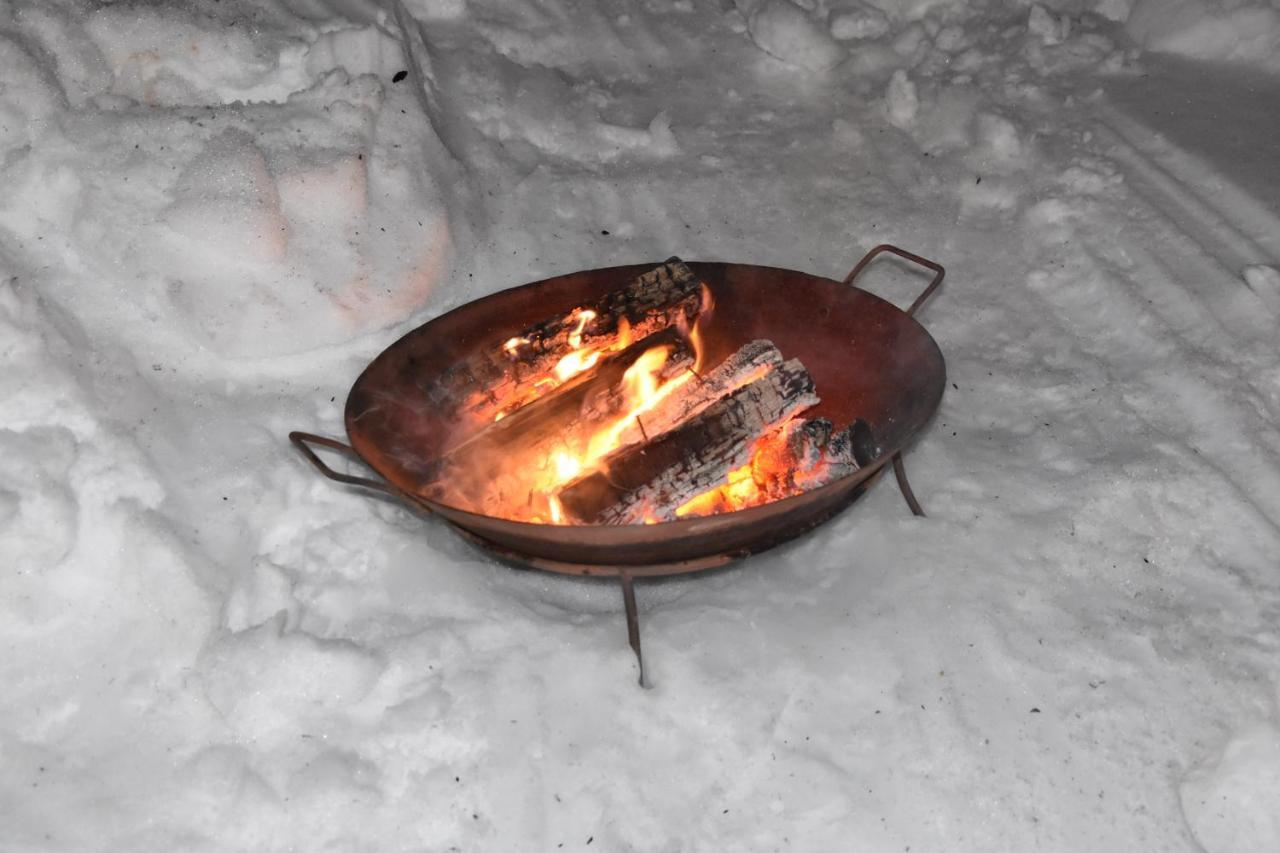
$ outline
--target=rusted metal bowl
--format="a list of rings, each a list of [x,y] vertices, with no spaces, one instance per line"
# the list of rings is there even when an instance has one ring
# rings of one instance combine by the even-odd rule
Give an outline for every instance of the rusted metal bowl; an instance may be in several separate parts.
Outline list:
[[[791,270],[735,263],[689,262],[689,266],[709,285],[717,306],[704,334],[711,364],[755,338],[770,338],[788,358],[798,357],[810,371],[822,402],[805,416],[825,416],[839,426],[863,418],[883,451],[874,463],[816,490],[757,507],[719,515],[647,525],[609,526],[565,526],[519,522],[477,514],[424,498],[433,466],[449,437],[451,414],[436,409],[424,393],[429,381],[474,350],[507,339],[533,323],[593,301],[657,265],[652,263],[576,272],[502,291],[459,307],[419,327],[390,346],[369,365],[350,390],[344,414],[350,445],[297,432],[290,439],[327,475],[344,482],[380,489],[441,517],[470,539],[506,560],[551,571],[640,577],[680,573],[715,567],[802,534],[857,499],[892,459],[909,502],[916,508],[902,472],[900,452],[921,432],[937,409],[945,386],[945,361],[934,339],[911,315],[943,279],[942,267],[894,246],[873,248],[843,282]],[[907,311],[849,284],[871,258],[886,252],[925,266],[936,273],[927,288]],[[315,455],[308,443],[351,451],[381,477],[381,481],[334,472]]]

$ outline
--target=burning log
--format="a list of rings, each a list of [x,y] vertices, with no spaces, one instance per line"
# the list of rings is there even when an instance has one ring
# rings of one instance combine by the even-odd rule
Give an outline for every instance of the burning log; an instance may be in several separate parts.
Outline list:
[[[689,267],[677,258],[671,260],[589,305],[530,326],[513,337],[456,364],[425,388],[429,400],[483,422],[500,413],[510,414],[542,393],[592,365],[601,354],[681,323],[688,329],[702,309],[701,283]]]
[[[751,503],[768,501],[795,493],[799,483],[816,478],[817,472],[822,468],[834,427],[830,421],[824,418],[808,420],[796,418],[792,420],[761,441],[759,450],[751,458],[750,477],[759,497]],[[840,460],[835,463],[839,465],[845,460]]]
[[[457,435],[464,437],[436,463],[436,480],[424,493],[427,497],[484,514],[535,522],[628,524],[739,509],[812,489],[857,468],[874,448],[863,423],[837,434],[828,420],[795,420],[795,415],[818,402],[812,378],[798,360],[786,361],[770,340],[751,341],[704,375],[692,365],[702,339],[692,317],[709,318],[710,295],[684,264],[675,259],[587,306],[527,327],[523,333],[468,358],[429,386],[429,393],[460,414]]]
[[[658,439],[614,453],[603,461],[600,469],[565,485],[557,496],[564,511],[579,522],[621,524],[674,519],[676,509],[698,494],[716,488],[730,472],[747,464],[757,438],[818,401],[811,376],[797,359],[769,369],[765,375],[737,389]]]
[[[748,343],[731,355],[710,371],[665,397],[655,406],[625,426],[616,437],[617,450],[624,450],[661,436],[701,413],[705,409],[750,382],[763,376],[783,363],[783,357],[774,344],[767,340],[756,340]]]
[[[870,427],[865,420],[858,418],[845,430],[835,435],[830,442],[827,452],[831,458],[851,460],[855,468],[865,467],[880,457],[882,450],[875,440]]]
[[[749,464],[729,472],[725,483],[716,488],[698,495],[676,509],[677,518],[698,517],[757,506],[824,486],[874,461],[880,452],[865,421],[858,419],[849,428],[833,434],[834,426],[825,418],[809,420],[794,418],[760,439],[755,446]]]
[[[859,418],[848,428],[836,433],[833,424],[825,418],[811,419],[794,419],[779,430],[777,435],[763,441],[759,452],[752,458],[751,473],[752,479],[761,496],[762,503],[826,485],[874,461],[880,452],[865,421]]]
[[[591,434],[611,418],[620,415],[626,396],[624,387],[627,373],[648,353],[658,348],[664,357],[656,373],[661,380],[689,371],[694,360],[678,330],[672,327],[604,358],[586,371],[529,404],[492,423],[447,453],[441,460],[432,496],[494,513],[494,508],[529,503],[528,492],[530,471],[547,467],[558,450],[575,457],[584,451]]]

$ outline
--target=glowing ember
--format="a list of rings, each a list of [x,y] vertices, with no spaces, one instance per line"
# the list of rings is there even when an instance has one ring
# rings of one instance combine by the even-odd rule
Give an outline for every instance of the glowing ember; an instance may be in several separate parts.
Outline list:
[[[752,463],[747,464],[729,473],[725,484],[696,496],[677,508],[675,515],[679,518],[709,515],[748,507],[755,504],[759,493],[752,475]]]
[[[760,439],[752,448],[751,462],[729,472],[723,485],[697,495],[677,508],[675,513],[678,518],[698,517],[749,508],[803,491],[806,485],[822,485],[828,466],[824,461],[805,468],[796,467],[799,461],[791,447],[796,429],[805,422],[795,418]]]
[[[655,336],[653,345],[631,348],[634,331],[626,316],[609,314],[602,323],[596,310],[582,307],[547,323],[547,339],[530,334],[511,337],[500,348],[511,361],[520,392],[496,391],[503,407],[486,418],[490,424],[450,450],[451,469],[441,482],[491,515],[539,523],[657,523],[746,509],[821,485],[828,473],[825,454],[832,431],[829,421],[804,421],[798,414],[818,402],[811,376],[797,360],[788,361],[769,340],[750,341],[715,365],[707,365],[706,324],[715,306],[710,289],[701,283],[696,306],[689,297],[662,327],[645,320],[644,336]],[[556,359],[540,362],[540,374],[520,374],[537,360],[546,340],[559,340]]]

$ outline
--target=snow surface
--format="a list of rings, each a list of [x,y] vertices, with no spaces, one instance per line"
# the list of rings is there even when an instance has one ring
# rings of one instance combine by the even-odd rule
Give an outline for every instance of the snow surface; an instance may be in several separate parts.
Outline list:
[[[1153,50],[1205,59],[1253,62],[1280,72],[1280,3],[1271,0],[1137,0],[1126,20],[1129,33],[1141,44]]]
[[[1166,850],[1271,853],[1280,849],[1280,353],[1280,218],[1272,131],[1274,7],[1265,3],[1101,0],[961,3],[956,0],[648,0],[641,2],[466,0],[222,0],[145,4],[65,1],[0,3],[0,685],[0,850],[42,850]],[[320,479],[283,441],[294,427],[340,435],[343,397],[365,363],[406,330],[479,295],[560,272],[680,256],[779,265],[839,278],[870,245],[889,240],[947,264],[948,283],[920,315],[948,357],[949,387],[937,418],[907,459],[929,519],[912,519],[889,482],[803,540],[715,574],[643,584],[639,591],[652,689],[638,689],[615,586],[510,570],[473,551],[439,523]],[[867,272],[864,286],[906,305],[923,280],[887,261]]]

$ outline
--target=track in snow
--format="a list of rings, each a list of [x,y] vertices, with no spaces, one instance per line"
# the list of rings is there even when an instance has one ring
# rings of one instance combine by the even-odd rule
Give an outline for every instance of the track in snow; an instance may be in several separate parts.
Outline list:
[[[1270,291],[1268,278],[1246,280],[1245,269],[1273,268],[1280,255],[1280,214],[1236,182],[1267,163],[1234,155],[1229,168],[1207,158],[1186,111],[1214,110],[1214,101],[1198,101],[1178,86],[1163,104],[1147,81],[1124,78],[1113,82],[1097,114],[1103,151],[1121,167],[1128,189],[1121,196],[1041,203],[1027,217],[1041,250],[1031,282],[1056,325],[1072,332],[1107,380],[1098,428],[1141,432],[1143,440],[1158,445],[1174,442],[1188,458],[1196,457],[1203,477],[1221,481],[1274,530],[1280,525],[1280,430],[1280,366],[1273,343],[1280,310],[1280,291]],[[1265,126],[1239,127],[1215,113],[1222,134],[1267,134]],[[1177,62],[1174,73],[1191,74],[1196,70]],[[1251,116],[1249,109],[1237,108],[1231,116]],[[1267,150],[1267,143],[1248,146],[1241,150]],[[1252,187],[1265,189],[1269,178]]]
[[[1280,82],[1244,69],[1169,58],[1150,60],[1158,73],[1136,78],[1118,78],[1107,87],[1107,102],[1101,107],[1100,124],[1104,140],[1113,144],[1111,155],[1123,164],[1132,186],[1198,248],[1204,259],[1219,267],[1206,288],[1230,278],[1252,288],[1270,312],[1280,316],[1280,276],[1242,276],[1245,269],[1263,264],[1273,268],[1280,257],[1280,144],[1266,118],[1280,98]]]

